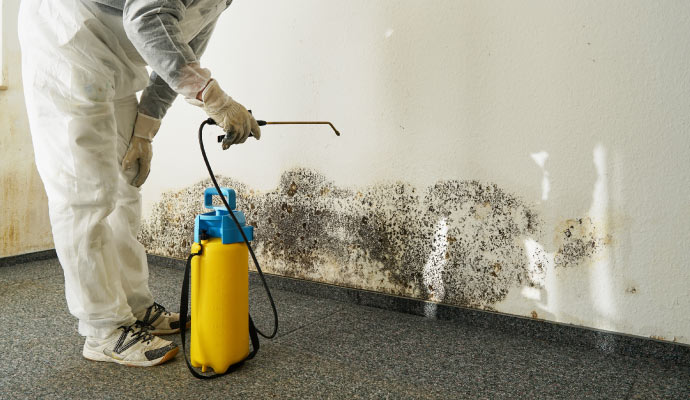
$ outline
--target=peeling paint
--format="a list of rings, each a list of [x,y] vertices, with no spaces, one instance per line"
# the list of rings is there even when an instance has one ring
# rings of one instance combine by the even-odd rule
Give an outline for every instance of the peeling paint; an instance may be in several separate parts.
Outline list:
[[[457,305],[491,309],[493,304],[504,299],[511,287],[526,286],[543,287],[543,270],[534,272],[525,253],[524,240],[540,235],[541,222],[535,211],[518,197],[491,183],[455,180],[441,181],[421,192],[411,185],[403,182],[381,184],[357,189],[339,187],[315,171],[298,168],[283,172],[277,189],[261,193],[231,178],[219,177],[219,184],[236,189],[238,208],[245,212],[249,224],[256,226],[254,247],[265,272]],[[195,215],[204,211],[202,204],[203,190],[211,185],[209,181],[204,181],[180,191],[167,194],[155,205],[150,218],[143,223],[140,239],[153,254],[184,258],[191,245]],[[574,264],[589,252],[565,250],[568,265]],[[566,249],[575,246],[570,242],[563,242]]]
[[[672,339],[662,336],[654,335],[651,335],[650,338],[654,340],[664,341],[673,343],[677,343],[679,342],[679,338],[675,336],[674,335]]]

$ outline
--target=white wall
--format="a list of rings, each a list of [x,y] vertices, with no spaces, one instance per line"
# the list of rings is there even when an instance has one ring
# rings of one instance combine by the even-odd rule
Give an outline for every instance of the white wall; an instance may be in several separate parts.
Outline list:
[[[225,152],[209,149],[216,171],[242,192],[241,206],[248,210],[255,200],[259,256],[268,271],[315,280],[686,343],[690,343],[690,273],[685,245],[690,240],[688,108],[690,4],[679,1],[574,2],[556,1],[299,1],[236,0],[223,18],[203,60],[226,90],[262,119],[331,119],[344,135],[338,139],[323,127],[265,127],[263,139]],[[0,257],[51,248],[45,198],[35,169],[20,87],[15,15],[18,1],[5,1],[4,51],[10,90],[0,92],[1,165]],[[191,229],[189,204],[198,204],[205,174],[196,145],[196,128],[203,117],[201,111],[179,100],[169,114],[154,145],[153,171],[143,190],[147,220],[143,231],[151,252],[167,255],[184,254]],[[269,218],[320,226],[317,242],[305,252],[276,247],[278,228],[265,221]],[[279,206],[296,208],[292,215],[280,214]],[[299,189],[296,195],[287,189],[296,181]]]
[[[35,167],[33,151],[24,102],[20,66],[20,55],[17,34],[17,16],[19,1],[7,1],[0,1],[0,43],[2,66],[6,90],[0,90],[0,148],[2,152],[0,159],[0,257],[5,257],[53,248],[47,209],[47,199],[41,182]]]
[[[517,258],[531,273],[530,283],[514,281],[499,302],[467,304],[487,309],[680,342],[690,343],[690,272],[685,244],[690,241],[689,128],[690,3],[679,1],[530,1],[516,2],[465,0],[403,1],[236,1],[223,17],[203,60],[226,90],[263,120],[331,119],[342,132],[338,139],[323,127],[264,127],[262,139],[228,151],[210,150],[217,171],[264,193],[275,193],[282,173],[296,167],[317,171],[337,186],[358,192],[396,181],[421,193],[439,181],[492,183],[536,212],[540,228],[511,238],[524,252]],[[153,170],[144,191],[147,217],[152,218],[153,205],[169,190],[183,190],[206,177],[196,146],[196,127],[204,115],[184,102],[177,102],[155,142]],[[393,290],[395,285],[333,279],[337,283],[442,301],[431,292]],[[318,264],[319,273],[292,274],[327,281],[344,265]],[[432,253],[445,245],[439,242],[427,237]],[[280,255],[263,254],[264,261],[279,262]],[[442,278],[443,266],[425,266]],[[370,264],[368,273],[379,276],[378,265]]]

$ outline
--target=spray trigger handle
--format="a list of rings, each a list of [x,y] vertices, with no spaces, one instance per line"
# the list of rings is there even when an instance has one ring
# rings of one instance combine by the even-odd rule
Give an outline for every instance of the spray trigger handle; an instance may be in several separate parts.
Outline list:
[[[217,143],[221,143],[226,136],[224,133],[223,135],[219,135],[217,138]],[[268,123],[264,120],[258,120],[256,121],[259,126],[264,126]],[[207,120],[209,125],[214,125],[216,124],[214,120],[210,118]],[[253,135],[250,131],[249,137],[253,137]],[[252,114],[252,110],[248,110],[249,113]]]

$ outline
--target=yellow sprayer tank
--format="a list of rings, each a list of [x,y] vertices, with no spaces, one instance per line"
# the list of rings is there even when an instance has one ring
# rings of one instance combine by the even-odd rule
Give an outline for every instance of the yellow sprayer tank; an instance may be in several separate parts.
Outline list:
[[[190,360],[193,367],[201,367],[203,373],[211,366],[216,374],[222,374],[232,365],[245,359],[249,353],[248,259],[248,250],[236,225],[224,207],[213,207],[212,196],[217,194],[215,187],[205,191],[205,204],[207,208],[214,208],[215,212],[198,215],[195,224],[195,242],[192,247],[192,254],[201,250],[201,255],[193,258],[191,265],[191,323]],[[253,239],[253,227],[246,225],[244,214],[235,210],[235,193],[233,189],[222,188],[221,192],[226,198],[249,241]]]

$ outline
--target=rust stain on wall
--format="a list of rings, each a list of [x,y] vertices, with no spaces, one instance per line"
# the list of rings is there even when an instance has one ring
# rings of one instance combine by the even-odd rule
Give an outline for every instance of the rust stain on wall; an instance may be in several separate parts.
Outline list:
[[[533,279],[534,271],[529,270],[524,245],[525,238],[539,235],[541,223],[535,212],[522,200],[491,183],[455,180],[441,181],[421,192],[407,183],[399,182],[354,189],[339,187],[314,170],[298,168],[284,172],[276,189],[260,193],[231,178],[220,177],[219,184],[236,189],[238,209],[244,211],[250,224],[256,227],[254,247],[265,271],[288,276],[465,306],[491,309],[493,304],[505,298],[510,288],[521,285],[542,286]],[[155,206],[149,219],[143,223],[140,239],[152,254],[185,258],[192,243],[194,217],[203,211],[203,190],[212,184],[207,180],[177,192],[167,194]],[[578,254],[572,254],[568,261],[575,262]]]

